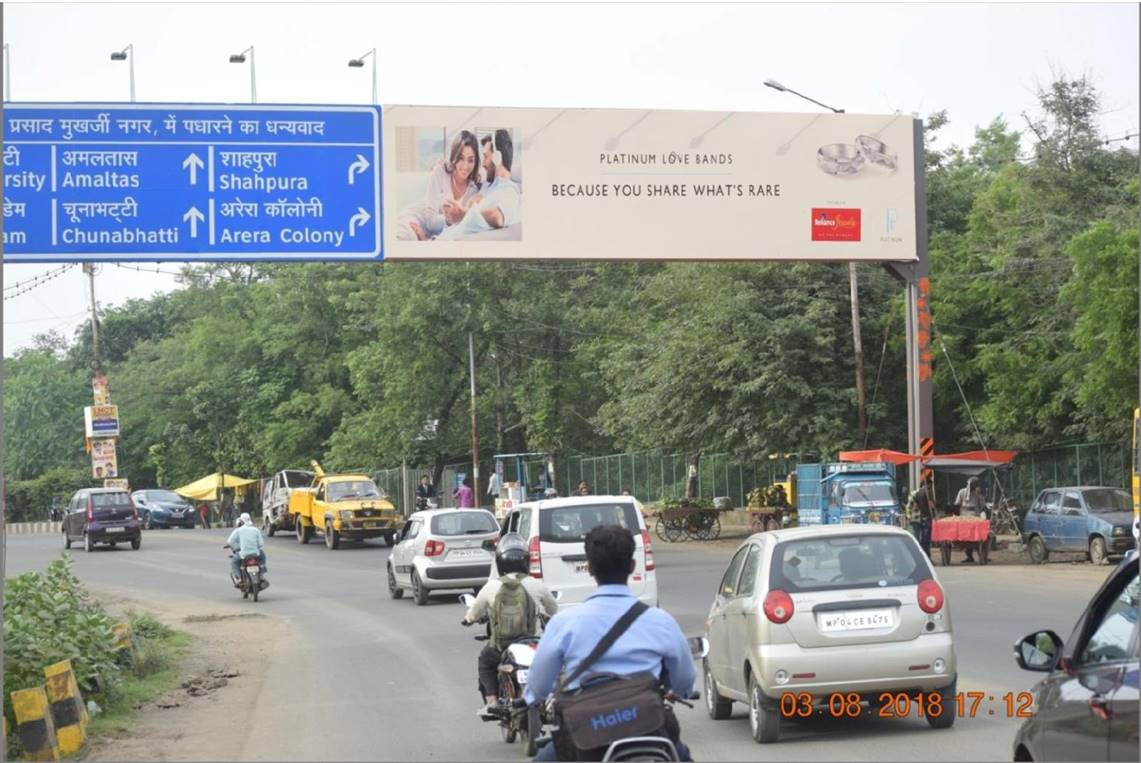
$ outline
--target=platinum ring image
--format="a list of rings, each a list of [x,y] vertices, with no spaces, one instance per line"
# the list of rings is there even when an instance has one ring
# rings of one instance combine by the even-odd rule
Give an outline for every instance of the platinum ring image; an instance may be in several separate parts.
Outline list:
[[[850,144],[837,144],[824,145],[818,149],[817,156],[818,166],[826,173],[838,176],[854,175],[864,167],[865,159],[858,147]]]
[[[897,153],[893,151],[883,142],[873,137],[865,135],[859,135],[856,140],[856,144],[859,150],[869,162],[892,170],[896,169],[898,157]]]

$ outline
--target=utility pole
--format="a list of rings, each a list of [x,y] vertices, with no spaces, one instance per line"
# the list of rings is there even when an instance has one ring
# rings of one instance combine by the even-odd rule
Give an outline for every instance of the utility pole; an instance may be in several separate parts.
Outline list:
[[[101,358],[97,319],[94,282],[95,270],[95,263],[83,263],[83,269],[87,274],[89,278],[89,290],[91,317],[92,340],[93,344],[94,362],[96,372],[101,372]]]
[[[854,360],[858,409],[858,425],[859,433],[858,440],[863,443],[866,439],[867,425],[866,398],[863,368],[863,356],[860,329],[857,265],[855,261],[849,261],[848,266],[849,273],[851,314],[854,351]]]
[[[475,505],[479,505],[480,496],[479,489],[479,472],[476,403],[475,368],[474,357],[474,343],[473,332],[469,332],[469,364],[470,386],[471,434],[471,449],[474,499]]]

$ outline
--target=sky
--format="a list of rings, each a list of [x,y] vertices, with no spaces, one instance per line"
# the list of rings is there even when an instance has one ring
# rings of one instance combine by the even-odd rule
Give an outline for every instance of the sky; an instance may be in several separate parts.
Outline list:
[[[681,109],[787,112],[818,111],[816,106],[761,85],[768,77],[849,113],[913,113],[922,117],[946,108],[951,120],[938,145],[970,145],[975,129],[1002,115],[1013,128],[1024,127],[1021,112],[1036,113],[1035,89],[1050,82],[1054,72],[1090,76],[1103,96],[1102,132],[1110,139],[1139,131],[1139,20],[1137,4],[668,4],[646,3],[421,4],[201,3],[3,3],[3,41],[10,46],[10,101],[127,101],[129,64],[110,60],[109,53],[133,44],[137,101],[244,103],[250,101],[250,65],[228,63],[229,56],[253,45],[258,103],[368,103],[371,99],[371,68],[348,68],[347,61],[376,48],[379,102],[403,104]],[[3,351],[5,357],[30,344],[36,334],[54,329],[68,339],[87,316],[87,280],[77,266],[24,293],[11,286],[60,267],[56,265],[3,265]],[[95,280],[101,308],[176,288],[176,263],[140,265],[165,273],[139,272],[111,264],[103,265]]]

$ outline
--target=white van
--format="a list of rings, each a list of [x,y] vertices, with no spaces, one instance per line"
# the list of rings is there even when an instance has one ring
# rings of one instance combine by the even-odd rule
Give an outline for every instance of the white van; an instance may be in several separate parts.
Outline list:
[[[596,590],[597,584],[588,572],[584,543],[587,531],[601,524],[617,524],[630,530],[634,535],[636,568],[627,581],[630,589],[641,601],[651,606],[658,605],[658,591],[653,553],[649,535],[640,506],[631,496],[572,496],[520,504],[510,509],[503,523],[504,533],[517,533],[528,541],[531,556],[530,571],[532,577],[539,578],[558,599],[560,608],[581,604]]]

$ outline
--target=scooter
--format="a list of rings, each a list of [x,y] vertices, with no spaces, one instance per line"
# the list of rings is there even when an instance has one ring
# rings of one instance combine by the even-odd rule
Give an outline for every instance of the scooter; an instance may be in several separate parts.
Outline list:
[[[524,742],[526,757],[534,757],[538,748],[538,743],[546,713],[538,707],[528,707],[522,696],[528,681],[530,668],[540,641],[539,637],[526,637],[512,641],[503,651],[498,668],[498,691],[499,703],[492,715],[483,719],[487,722],[498,722],[504,742],[511,745],[521,738]],[[487,617],[480,619],[480,624],[488,624],[487,632],[473,638],[478,641],[486,641],[491,637]],[[463,594],[458,598],[469,610],[476,598],[470,594]],[[541,614],[540,621],[545,624],[546,616]]]
[[[242,592],[243,599],[249,599],[252,595],[253,602],[257,603],[260,591],[270,586],[268,582],[264,577],[257,556],[251,556],[241,561],[239,565],[239,579],[236,584]],[[230,552],[230,557],[235,553],[230,546],[225,546]]]
[[[439,508],[439,501],[438,497],[426,498],[418,495],[415,500],[415,511],[432,510]]]

